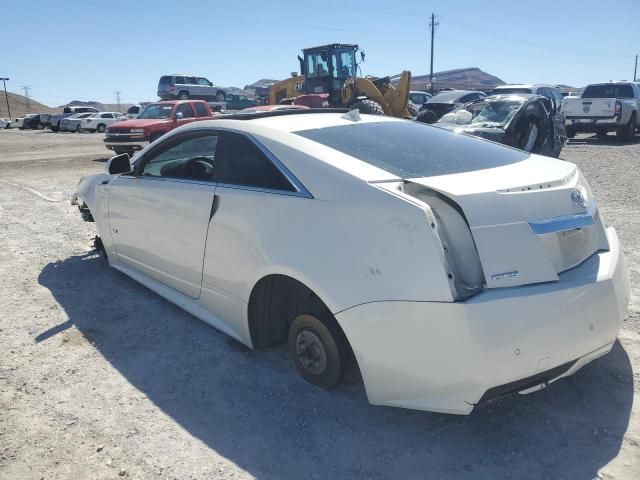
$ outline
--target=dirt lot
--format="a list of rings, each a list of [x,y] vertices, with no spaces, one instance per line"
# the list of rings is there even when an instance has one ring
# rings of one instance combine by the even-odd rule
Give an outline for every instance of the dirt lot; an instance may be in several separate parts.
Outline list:
[[[327,393],[304,383],[289,363],[285,350],[252,353],[109,267],[90,248],[94,225],[82,222],[76,208],[68,201],[79,176],[102,169],[109,153],[101,144],[101,135],[0,131],[0,479],[105,479],[109,478],[208,479],[212,478],[315,479],[508,478],[545,479],[640,478],[640,136],[632,146],[581,137],[565,148],[562,157],[581,166],[598,198],[606,222],[617,227],[632,275],[631,310],[612,353],[546,390],[531,395],[510,397],[463,417],[370,406],[361,385],[349,385]]]

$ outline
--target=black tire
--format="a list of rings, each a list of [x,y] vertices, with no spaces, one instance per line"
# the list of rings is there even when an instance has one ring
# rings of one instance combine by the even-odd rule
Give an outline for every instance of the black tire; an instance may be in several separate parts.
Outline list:
[[[418,108],[417,107],[413,102],[409,101],[408,100],[407,109],[412,118],[414,119],[418,116],[419,112]]]
[[[289,328],[288,337],[289,354],[298,371],[303,378],[310,383],[326,389],[335,388],[340,382],[349,359],[349,349],[343,334],[339,330],[333,318],[322,318],[312,314],[301,314],[294,319]]]
[[[180,100],[187,100],[190,98],[189,93],[185,91],[180,91],[178,97]]]
[[[59,122],[55,125],[51,125],[51,127],[50,127],[53,132],[59,132],[60,128],[59,127]]]
[[[36,126],[37,131],[38,130],[42,130],[44,129],[44,125],[40,123],[39,122]]]
[[[599,140],[606,140],[607,138],[607,133],[609,133],[605,130],[598,129],[597,131],[596,129],[596,134]]]
[[[100,133],[104,133],[106,129],[106,125],[104,124],[98,124],[96,128],[96,131]]]
[[[431,123],[435,123],[438,119],[436,113],[431,110],[427,108],[419,112],[415,120],[421,122],[431,124]]]
[[[224,102],[226,96],[224,91],[218,91],[216,94],[216,101],[219,102]]]
[[[567,138],[572,139],[575,137],[576,133],[573,127],[567,126],[566,128],[566,132]]]
[[[385,115],[384,111],[382,107],[379,103],[369,99],[365,99],[363,100],[358,100],[352,103],[348,108],[352,110],[357,108],[361,114],[381,115]]]
[[[636,113],[634,112],[631,117],[628,123],[620,130],[616,132],[617,136],[624,141],[629,142],[633,141],[636,129]]]

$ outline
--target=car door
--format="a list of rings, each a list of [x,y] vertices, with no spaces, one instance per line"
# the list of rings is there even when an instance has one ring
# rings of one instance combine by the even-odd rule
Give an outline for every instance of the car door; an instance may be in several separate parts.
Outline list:
[[[218,136],[210,131],[185,132],[162,141],[138,160],[133,173],[122,175],[109,183],[109,223],[118,261],[125,266],[135,270],[194,299],[200,298],[202,270],[205,247],[216,187],[212,174]]]
[[[191,103],[183,103],[178,105],[177,106],[175,112],[176,117],[178,125],[180,126],[185,124],[190,123],[196,120],[196,115]],[[182,114],[180,119],[179,117],[178,113]]]
[[[228,324],[237,332],[242,332],[242,316],[237,313],[239,308],[244,313],[250,290],[259,275],[269,264],[276,264],[286,260],[269,256],[270,250],[268,246],[276,242],[292,242],[292,236],[283,235],[281,228],[282,222],[295,222],[295,218],[303,213],[311,195],[276,158],[255,140],[241,133],[225,131],[220,133],[216,154],[214,176],[217,182],[215,211],[208,236],[203,275],[203,302],[217,317],[228,319]],[[213,293],[211,302],[205,298],[204,289]]]

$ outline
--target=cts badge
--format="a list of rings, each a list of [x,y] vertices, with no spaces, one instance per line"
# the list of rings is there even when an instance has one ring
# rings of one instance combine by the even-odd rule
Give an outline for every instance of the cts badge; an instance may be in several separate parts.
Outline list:
[[[497,274],[492,275],[491,279],[495,281],[502,280],[503,280],[511,278],[515,278],[519,275],[519,271],[511,271],[509,272],[505,272]]]

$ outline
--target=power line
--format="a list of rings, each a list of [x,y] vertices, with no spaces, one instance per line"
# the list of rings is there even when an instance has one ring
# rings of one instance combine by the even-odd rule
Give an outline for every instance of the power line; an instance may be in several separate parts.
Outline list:
[[[23,90],[25,98],[26,98],[26,107],[27,113],[30,113],[30,99],[29,92],[31,88],[30,84],[25,86],[24,86],[19,87]]]

